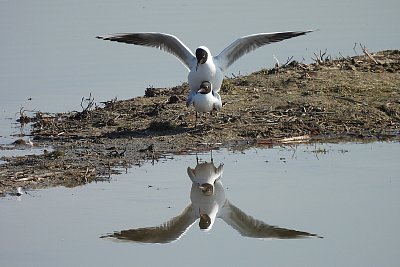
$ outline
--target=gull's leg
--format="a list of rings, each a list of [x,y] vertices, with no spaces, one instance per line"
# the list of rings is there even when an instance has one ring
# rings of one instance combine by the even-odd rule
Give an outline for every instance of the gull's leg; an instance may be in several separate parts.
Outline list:
[[[217,117],[218,115],[218,109],[214,108],[214,109],[210,111],[210,115],[214,117]]]

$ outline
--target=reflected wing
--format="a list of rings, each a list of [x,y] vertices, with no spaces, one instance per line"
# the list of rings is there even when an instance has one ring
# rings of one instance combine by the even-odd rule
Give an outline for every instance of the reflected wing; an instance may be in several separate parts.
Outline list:
[[[100,238],[114,238],[123,241],[131,241],[141,243],[168,243],[178,239],[182,236],[191,225],[198,219],[192,216],[192,205],[188,205],[180,216],[175,217],[159,226],[155,227],[149,227],[133,229],[125,230],[104,236]]]
[[[144,46],[153,47],[160,49],[174,55],[190,70],[196,62],[196,58],[189,48],[184,44],[176,37],[172,35],[163,33],[144,32],[142,33],[136,33],[116,34],[105,36],[97,36],[98,39],[113,41]]]
[[[246,214],[238,208],[227,201],[223,208],[224,209],[221,218],[228,224],[237,231],[243,236],[255,238],[268,238],[289,239],[309,237],[318,237],[317,235],[301,231],[292,230],[269,225]]]
[[[195,171],[196,170],[189,167],[187,167],[187,173],[190,178],[192,181],[193,183],[196,178]]]
[[[223,168],[224,164],[222,163],[217,167],[219,168],[215,168],[215,173],[217,177],[217,178],[221,178],[221,177],[223,173]],[[220,101],[220,97],[219,94],[217,94],[219,99]]]
[[[203,177],[204,175],[204,170],[208,170],[207,175],[210,175],[207,177],[211,179],[213,178],[216,180],[222,176],[223,172],[223,166],[224,164],[222,163],[217,167],[214,166],[214,163],[202,163],[197,165],[195,169],[193,169],[189,167],[187,169],[187,173],[190,178],[194,183],[197,178],[200,178],[196,176],[196,171],[199,172],[203,171]],[[220,96],[217,94],[219,98],[220,101]]]
[[[313,31],[289,31],[287,32],[263,33],[254,34],[242,37],[238,39],[231,44],[222,51],[216,58],[219,63],[220,68],[224,71],[226,69],[242,56],[262,46],[272,43],[281,41],[287,39],[306,34]]]

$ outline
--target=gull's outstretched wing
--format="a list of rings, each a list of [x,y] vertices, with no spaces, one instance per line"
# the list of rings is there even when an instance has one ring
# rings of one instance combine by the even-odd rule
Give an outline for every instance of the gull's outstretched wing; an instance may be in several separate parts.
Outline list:
[[[286,32],[261,33],[244,36],[238,39],[232,43],[222,51],[219,55],[215,57],[218,62],[219,67],[224,71],[238,59],[242,56],[260,47],[268,44],[303,35],[313,31],[288,31]]]
[[[243,236],[255,238],[266,238],[289,239],[311,237],[318,237],[317,235],[306,232],[282,228],[275,226],[269,225],[246,214],[227,200],[222,211],[221,217],[226,223],[236,230]]]
[[[144,46],[153,47],[157,48],[174,55],[190,70],[196,63],[196,58],[189,48],[176,37],[172,35],[163,33],[149,32],[143,32],[141,33],[127,33],[115,34],[104,36],[97,36],[98,39],[113,41]]]
[[[100,238],[113,238],[122,241],[130,241],[140,243],[169,243],[178,239],[182,236],[191,225],[198,219],[194,215],[192,205],[190,204],[179,216],[175,217],[159,226],[155,227],[150,227],[140,228],[134,229],[124,230],[103,236]]]

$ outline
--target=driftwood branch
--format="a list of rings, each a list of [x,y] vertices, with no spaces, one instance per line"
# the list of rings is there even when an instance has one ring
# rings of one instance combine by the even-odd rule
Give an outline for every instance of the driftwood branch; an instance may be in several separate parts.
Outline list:
[[[378,64],[378,63],[368,51],[366,47],[367,46],[363,46],[360,42],[360,46],[364,54],[372,61],[376,64]]]

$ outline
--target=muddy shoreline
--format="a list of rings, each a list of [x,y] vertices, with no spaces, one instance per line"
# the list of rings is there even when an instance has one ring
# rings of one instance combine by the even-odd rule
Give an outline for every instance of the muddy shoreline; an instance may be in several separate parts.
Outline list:
[[[185,104],[188,86],[184,84],[171,88],[146,88],[144,96],[126,100],[112,100],[102,103],[95,103],[91,97],[82,100],[82,111],[52,114],[39,111],[31,117],[21,114],[20,123],[30,123],[32,128],[30,139],[32,143],[16,142],[13,146],[31,146],[52,148],[42,154],[0,158],[4,163],[0,165],[0,195],[15,191],[17,187],[30,188],[43,188],[60,185],[71,187],[95,181],[107,179],[129,167],[173,155],[223,147],[238,149],[254,146],[268,146],[285,143],[311,142],[399,140],[400,134],[400,50],[392,50],[332,60],[321,55],[315,57],[315,63],[306,65],[295,61],[270,69],[264,69],[249,75],[225,79],[221,90],[223,108],[216,116],[204,115],[194,128],[195,117],[193,108],[186,108]]]

